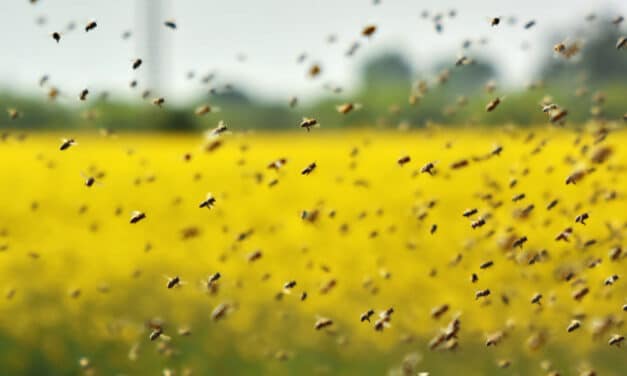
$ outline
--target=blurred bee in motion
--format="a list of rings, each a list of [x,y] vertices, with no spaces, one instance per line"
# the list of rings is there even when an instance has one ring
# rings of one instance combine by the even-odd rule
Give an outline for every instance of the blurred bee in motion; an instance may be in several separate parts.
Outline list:
[[[420,172],[423,173],[427,173],[431,175],[434,175],[434,171],[435,165],[433,162],[429,162],[427,163],[421,167]]]
[[[624,336],[617,334],[615,334],[611,336],[608,342],[609,345],[612,346],[620,346],[624,341]]]
[[[310,164],[301,171],[301,174],[304,175],[308,175],[312,173],[316,168],[317,166],[316,162],[313,162]]]
[[[486,297],[490,295],[491,292],[490,289],[485,289],[483,290],[479,290],[475,292],[475,299],[477,300],[480,298]]]
[[[310,128],[319,126],[318,122],[315,118],[311,118],[303,117],[303,119],[301,121],[300,126],[301,128],[305,128],[309,133],[310,129]]]
[[[499,25],[501,20],[500,17],[495,17],[490,20],[490,25],[493,27]]]
[[[375,312],[373,309],[369,309],[369,310],[365,312],[360,315],[360,322],[364,322],[365,321],[370,322],[370,319]]]
[[[165,99],[162,97],[157,97],[159,98],[154,98],[152,101],[152,103],[156,106],[161,108],[164,103],[165,103]]]
[[[495,99],[491,101],[486,105],[485,109],[487,112],[491,112],[495,110],[499,105],[501,102],[501,98],[497,97]]]
[[[616,45],[616,49],[620,49],[625,48],[627,47],[627,37],[620,37],[617,42]]]
[[[97,26],[97,22],[94,20],[92,20],[88,22],[85,27],[85,32],[88,32],[95,29]]]
[[[134,60],[132,64],[132,69],[135,70],[136,70],[142,65],[143,61],[141,58],[138,58]]]
[[[262,253],[261,250],[256,250],[252,252],[247,256],[248,262],[253,262],[258,260],[262,257]]]
[[[410,156],[403,156],[397,160],[397,162],[401,167],[403,166],[411,160]]]
[[[332,320],[328,318],[320,318],[315,322],[314,327],[316,330],[320,330],[330,326],[333,324],[333,320]]]
[[[13,108],[8,108],[7,111],[8,115],[11,120],[14,120],[20,117],[21,115],[19,111],[17,109]]]
[[[51,32],[51,37],[54,39],[57,44],[60,42],[61,38],[61,33],[57,32],[53,32],[52,34]]]
[[[176,277],[166,277],[167,281],[166,287],[169,289],[180,287],[182,284],[182,282],[179,276],[174,276]]]
[[[140,221],[146,218],[146,214],[140,211],[133,211],[131,215],[130,222],[132,224],[138,223]]]
[[[589,214],[587,213],[583,213],[575,217],[575,222],[583,225],[587,224],[584,222],[589,218]]]
[[[214,136],[214,137],[226,132],[228,129],[228,128],[224,121],[220,120],[216,128],[215,128],[210,131],[210,136]]]
[[[214,321],[218,321],[224,318],[227,314],[232,308],[231,304],[227,303],[221,303],[212,311],[211,315],[211,319]]]
[[[204,200],[199,204],[199,208],[204,208],[211,209],[216,202],[216,200],[211,193],[207,193],[205,200]]]
[[[82,90],[79,96],[79,98],[81,101],[85,101],[86,100],[89,93],[89,90],[86,88]]]
[[[321,72],[321,68],[318,64],[314,64],[309,68],[308,75],[312,78],[314,78],[318,76]]]
[[[68,149],[72,146],[76,145],[76,143],[74,139],[62,139],[62,143],[60,146],[59,150],[63,151]]]
[[[365,27],[364,27],[361,32],[362,36],[369,37],[370,37],[376,32],[377,28],[377,26],[375,25],[369,25]]]
[[[342,114],[347,114],[354,110],[357,110],[361,108],[361,105],[359,104],[349,102],[336,106],[337,113],[338,112]]]
[[[171,20],[166,20],[164,23],[164,25],[168,28],[175,30],[177,29],[177,25],[175,21],[170,19]]]
[[[514,241],[512,244],[512,248],[514,248],[518,247],[522,249],[524,243],[528,240],[526,236],[522,236]]]

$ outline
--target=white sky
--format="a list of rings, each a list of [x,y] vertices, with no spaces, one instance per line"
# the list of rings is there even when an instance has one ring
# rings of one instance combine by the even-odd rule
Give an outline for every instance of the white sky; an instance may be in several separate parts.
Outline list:
[[[329,81],[348,88],[354,85],[360,63],[368,55],[393,47],[402,49],[418,69],[426,69],[437,60],[446,57],[453,62],[463,40],[487,37],[490,41],[484,52],[497,61],[500,69],[513,85],[523,84],[530,79],[539,59],[547,51],[538,51],[548,32],[556,27],[583,27],[585,14],[609,9],[627,16],[627,0],[436,0],[383,0],[376,6],[369,0],[40,0],[33,6],[26,0],[0,0],[0,35],[3,51],[0,61],[0,86],[28,93],[38,91],[37,81],[46,72],[61,90],[77,94],[85,86],[95,92],[106,89],[124,97],[133,94],[127,84],[134,78],[142,78],[129,68],[134,58],[143,57],[145,61],[139,71],[147,71],[151,62],[145,58],[145,41],[141,18],[144,2],[164,4],[162,17],[154,22],[162,37],[163,52],[168,63],[162,74],[165,94],[182,100],[200,92],[203,87],[199,82],[186,80],[185,74],[192,69],[200,75],[213,70],[221,78],[265,97],[281,99],[289,96],[320,93],[322,84]],[[321,63],[325,74],[318,80],[308,79],[305,74],[308,64],[298,65],[295,58],[302,52]],[[457,16],[452,19],[444,16],[444,34],[436,34],[432,21],[422,19],[420,15],[425,8],[432,14],[457,9]],[[495,16],[517,16],[517,26],[504,24],[491,29],[488,19]],[[77,29],[64,35],[59,46],[51,39],[50,32],[64,30],[70,21],[76,22]],[[370,41],[360,37],[361,28],[371,22],[380,28]],[[362,47],[351,60],[343,56],[350,44],[359,38]],[[98,29],[86,34],[82,28],[90,18],[98,21]],[[175,31],[164,28],[163,20],[174,18],[180,27]],[[529,19],[537,20],[536,27],[525,31],[521,25]],[[127,41],[121,40],[122,31],[131,29],[136,33]],[[327,44],[326,37],[334,33],[338,38],[336,44]],[[530,42],[530,51],[524,52],[519,48],[522,41]],[[247,62],[237,62],[236,55],[241,52],[247,55]],[[35,21],[40,16],[46,16],[47,23],[40,27]],[[620,28],[626,31],[627,20]]]

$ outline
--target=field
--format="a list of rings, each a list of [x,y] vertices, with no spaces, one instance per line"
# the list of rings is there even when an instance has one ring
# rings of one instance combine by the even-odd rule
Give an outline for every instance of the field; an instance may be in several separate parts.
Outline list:
[[[21,140],[12,136],[0,144],[0,208],[0,288],[5,291],[0,306],[0,365],[2,375],[243,374],[392,374],[537,375],[557,371],[564,376],[594,370],[600,375],[621,375],[627,367],[626,347],[607,344],[613,335],[625,335],[625,251],[617,255],[627,224],[626,134],[589,128],[578,132],[556,129],[445,130],[436,128],[409,132],[357,131],[272,134],[237,133],[220,136],[220,147],[200,136],[174,134],[150,135],[120,134],[106,137],[86,133],[73,135],[78,143],[60,152],[61,134],[33,133]],[[433,350],[428,344],[443,331],[451,335]],[[210,191],[216,200],[212,208],[198,208]],[[313,326],[320,318],[332,319],[332,324],[317,331]],[[147,217],[134,224],[129,223],[133,211],[142,211]],[[369,322],[359,319],[369,308],[375,310]],[[433,174],[420,171],[427,162],[434,162]],[[317,167],[307,176],[300,172],[314,161]],[[582,327],[569,333],[567,328],[574,318]],[[182,282],[170,290],[166,285],[177,275]],[[281,158],[287,159],[277,170],[267,166]],[[455,169],[450,165],[465,158],[469,165]],[[588,212],[585,224],[575,223],[575,217]],[[555,237],[569,227],[573,230],[557,242]],[[461,213],[474,207],[478,212],[466,218]],[[614,274],[620,277],[611,285],[603,282]],[[402,166],[396,161],[405,155],[412,159]],[[207,279],[218,271],[221,277],[210,284]],[[487,297],[475,297],[483,289],[491,290]],[[160,329],[164,334],[153,340],[148,337]],[[84,183],[89,176],[96,179],[90,188]],[[212,315],[224,303],[224,315]],[[573,298],[586,286],[589,294]],[[457,318],[459,330],[448,325]],[[391,307],[394,313],[379,316]]]

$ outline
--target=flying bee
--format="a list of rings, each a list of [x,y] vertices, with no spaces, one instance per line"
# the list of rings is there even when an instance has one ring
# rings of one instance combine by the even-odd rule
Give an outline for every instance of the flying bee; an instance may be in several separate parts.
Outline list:
[[[79,98],[81,101],[85,101],[86,100],[89,93],[89,90],[86,88],[82,90],[79,96]]]
[[[490,289],[483,289],[485,290],[480,290],[476,291],[475,295],[475,299],[478,300],[480,298],[489,296],[491,292]]]
[[[610,250],[608,255],[611,261],[618,261],[620,258],[622,254],[622,249],[620,246],[616,246],[611,249]]]
[[[308,175],[312,172],[314,171],[314,170],[317,166],[315,162],[313,162],[310,164],[301,171],[301,174],[304,175]]]
[[[556,123],[562,120],[568,115],[568,111],[565,109],[559,109],[558,111],[554,111],[554,113],[552,113],[549,119],[552,123]]]
[[[227,131],[229,129],[228,128],[224,121],[220,120],[217,126],[217,127],[210,131],[210,135],[213,136],[217,136]]]
[[[627,37],[620,37],[617,42],[616,45],[616,49],[626,48],[627,46]]]
[[[568,242],[569,236],[572,234],[573,230],[571,227],[568,227],[561,232],[555,237],[555,241],[559,241],[562,240]]]
[[[377,26],[375,25],[369,25],[365,27],[364,27],[361,32],[362,36],[369,37],[370,37],[376,32],[377,28]]]
[[[576,223],[580,223],[583,225],[587,224],[584,222],[589,218],[589,214],[587,213],[583,213],[577,216],[576,215],[575,221]]]
[[[285,158],[280,158],[274,161],[273,161],[267,165],[267,168],[277,170],[277,171],[287,163],[287,159]]]
[[[558,53],[563,53],[566,49],[566,45],[562,42],[559,43],[553,46],[553,50]]]
[[[174,276],[176,277],[168,278],[167,279],[167,283],[166,285],[168,289],[170,289],[175,288],[181,286],[182,282],[179,276]]]
[[[542,105],[542,112],[547,113],[558,109],[558,107],[557,105],[553,103],[548,103],[550,104]]]
[[[465,167],[469,165],[469,161],[466,159],[462,159],[452,163],[450,166],[451,169],[459,169]]]
[[[493,27],[499,25],[501,20],[500,17],[495,17],[490,20],[490,25]]]
[[[565,180],[566,185],[571,184],[575,185],[578,182],[584,178],[587,172],[584,170],[578,170],[567,176],[566,181]]]
[[[485,109],[487,112],[491,112],[494,111],[501,102],[501,98],[497,97],[495,99],[491,101],[486,105]]]
[[[212,311],[211,316],[211,317],[213,321],[217,321],[225,317],[228,312],[231,308],[231,305],[227,303],[221,303]]]
[[[589,288],[584,286],[584,287],[581,288],[573,292],[572,296],[575,300],[579,301],[585,297],[589,292]]]
[[[527,22],[524,26],[525,29],[529,29],[533,27],[534,25],[535,27],[536,22],[535,20],[531,20]]]
[[[153,330],[149,335],[149,337],[150,341],[154,341],[161,337],[163,334],[163,328],[160,326],[155,327]]]
[[[13,108],[8,108],[7,111],[8,115],[11,120],[14,120],[21,116],[20,112],[17,109]]]
[[[295,108],[297,106],[298,102],[298,98],[295,96],[293,96],[289,98],[288,104],[290,108]]]
[[[462,215],[467,218],[476,214],[479,211],[475,208],[471,208],[473,209],[466,209],[463,213]]]
[[[512,243],[512,248],[514,248],[518,247],[522,249],[524,243],[528,240],[526,236],[523,236],[519,238]]]
[[[612,24],[617,25],[618,25],[624,21],[624,17],[619,15],[620,16],[616,16],[612,21]]]
[[[403,156],[397,160],[397,162],[401,167],[407,163],[410,162],[411,159],[410,156]]]
[[[614,274],[605,279],[604,284],[605,286],[609,286],[614,284],[619,278],[618,275]]]
[[[194,112],[196,116],[202,116],[212,112],[216,112],[219,111],[219,108],[211,106],[207,104],[206,105],[202,105],[197,107]]]
[[[521,193],[512,197],[512,201],[515,202],[519,201],[525,198],[525,194],[523,193]]]
[[[310,128],[319,126],[318,122],[315,118],[311,118],[303,117],[301,121],[300,126],[301,128],[305,128],[309,133],[310,129]]]
[[[166,20],[164,23],[165,26],[171,29],[175,30],[177,29],[177,25],[175,21],[170,19],[171,20]]]
[[[302,292],[301,297],[300,295],[300,300],[302,301],[306,300],[308,295],[307,296],[307,292]]]
[[[608,343],[610,346],[614,345],[618,347],[619,346],[624,342],[624,336],[616,334],[615,334],[611,336],[608,342]]]
[[[297,284],[298,283],[294,280],[292,280],[285,283],[284,282],[283,289],[285,290],[289,290],[294,288]]]
[[[369,309],[369,310],[365,312],[360,315],[360,322],[368,321],[369,322],[372,315],[374,315],[375,311],[373,309]]]
[[[63,139],[61,144],[59,150],[63,151],[66,150],[72,146],[76,144],[75,140],[70,138],[71,139]]]
[[[217,272],[208,277],[207,282],[207,287],[209,288],[213,286],[221,277],[221,273]]]
[[[331,326],[333,324],[333,320],[326,318],[320,318],[315,322],[314,327],[316,330],[320,330],[327,327]]]
[[[483,263],[479,266],[481,270],[482,269],[486,269],[494,265],[493,261],[489,260],[491,261],[487,261]]]
[[[314,64],[309,68],[308,75],[312,78],[314,78],[318,76],[321,72],[321,68],[318,64]]]
[[[431,310],[431,317],[437,320],[438,319],[449,310],[449,305],[447,304],[442,304],[442,305],[435,307]]]
[[[134,60],[132,64],[132,69],[135,70],[139,68],[142,65],[143,61],[141,58],[138,58]]]
[[[253,262],[258,260],[262,257],[262,253],[261,250],[256,250],[252,252],[247,256],[248,263],[249,262]]]
[[[420,172],[423,173],[428,173],[431,175],[435,174],[434,173],[435,164],[433,162],[429,162],[427,163],[421,167]]]
[[[548,204],[546,208],[547,210],[551,210],[553,208],[557,205],[559,201],[556,199],[553,200]]]
[[[137,223],[142,220],[146,218],[146,214],[140,211],[133,211],[131,214],[130,223],[133,224]]]
[[[361,108],[361,106],[362,105],[354,103],[349,102],[336,106],[337,113],[338,112],[342,114],[347,114],[354,110],[357,110]]]
[[[97,24],[95,20],[92,20],[88,22],[85,27],[85,32],[88,32],[96,28],[97,26]]]
[[[437,230],[438,227],[437,224],[432,224],[431,228],[430,229],[430,234],[434,234]]]
[[[541,300],[543,295],[540,293],[535,293],[532,298],[531,301],[532,304],[541,304],[540,300]]]
[[[581,322],[578,320],[572,320],[569,325],[568,324],[567,331],[568,333],[572,332],[576,330],[581,327]]]
[[[471,283],[476,283],[478,281],[478,277],[476,273],[472,273],[471,278]]]
[[[500,145],[496,145],[493,149],[490,154],[493,156],[500,156],[501,152],[503,151],[503,147]]]
[[[165,99],[162,97],[157,97],[159,98],[154,98],[152,101],[153,104],[161,108],[164,103],[165,103]]]
[[[51,37],[56,41],[54,42],[59,43],[61,39],[61,33],[57,32],[53,32],[52,34],[51,32]]]
[[[199,204],[199,208],[204,208],[211,209],[216,202],[216,200],[211,193],[207,193],[205,200],[204,200]]]

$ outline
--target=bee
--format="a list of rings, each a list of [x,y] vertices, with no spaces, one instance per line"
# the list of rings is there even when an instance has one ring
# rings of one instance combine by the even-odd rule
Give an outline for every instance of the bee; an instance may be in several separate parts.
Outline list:
[[[617,25],[618,25],[624,21],[624,17],[619,15],[620,16],[616,16],[612,21],[612,24]]]
[[[96,181],[95,177],[91,176],[88,176],[84,182],[85,186],[89,187],[93,186]]]
[[[554,44],[553,50],[558,53],[563,53],[566,49],[566,45],[562,42],[559,43],[555,45]]]
[[[505,335],[506,334],[502,331],[497,331],[497,332],[487,335],[487,338],[485,344],[487,347],[491,346],[495,346],[499,344],[504,337]]]
[[[162,97],[157,97],[159,98],[154,98],[152,101],[153,104],[161,108],[164,103],[165,103],[165,99]]]
[[[288,104],[290,108],[295,108],[297,106],[298,102],[298,98],[295,96],[293,96],[289,98]]]
[[[89,90],[86,88],[82,90],[79,96],[79,98],[81,101],[85,101],[87,98],[88,93],[89,95]]]
[[[491,101],[486,105],[485,109],[487,112],[491,112],[494,111],[501,102],[501,98],[497,97],[495,99]]]
[[[608,342],[608,343],[610,346],[614,345],[618,347],[619,346],[624,342],[624,336],[616,334],[615,334],[611,336]]]
[[[466,209],[462,214],[462,216],[467,218],[476,214],[479,211],[475,208],[471,208],[473,209]]]
[[[287,159],[285,158],[280,158],[268,164],[267,167],[268,169],[272,169],[277,170],[277,171],[287,163]]]
[[[312,172],[313,172],[316,167],[317,167],[316,162],[313,162],[310,164],[301,171],[301,174],[304,175],[308,175]]]
[[[567,176],[566,181],[565,180],[566,185],[571,184],[575,185],[578,182],[582,180],[585,176],[587,172],[584,170],[578,170]]]
[[[581,327],[581,322],[578,320],[572,320],[568,326],[567,327],[567,331],[568,333],[572,332],[576,330]]]
[[[7,111],[8,115],[11,120],[14,120],[20,117],[21,115],[19,111],[17,109],[13,108],[8,108]]]
[[[528,240],[526,236],[523,236],[519,238],[512,243],[512,248],[514,248],[518,247],[522,249],[524,243]]]
[[[486,269],[494,265],[493,261],[490,260],[485,262],[480,265],[480,269]]]
[[[392,313],[394,312],[394,308],[390,308],[385,311],[383,311],[379,314],[379,318],[375,323],[373,328],[377,331],[383,331],[385,328],[390,326],[390,322]]]
[[[373,309],[369,309],[369,310],[365,312],[360,315],[360,322],[368,321],[369,322],[372,315],[374,315],[375,311]]]
[[[555,199],[553,200],[548,204],[546,208],[547,210],[551,210],[553,208],[558,204],[559,200]]]
[[[480,290],[476,291],[475,295],[475,299],[478,300],[480,298],[489,296],[491,293],[490,289],[483,289],[485,290]]]
[[[431,228],[430,229],[430,234],[434,234],[437,230],[437,226],[438,228],[437,224],[432,224]]]
[[[171,289],[180,286],[182,281],[181,280],[179,276],[174,276],[176,277],[168,278],[167,283],[166,285],[168,289]]]
[[[435,307],[431,310],[431,317],[437,320],[449,310],[449,305],[447,304],[442,304],[442,305]]]
[[[226,315],[231,308],[231,305],[227,303],[222,303],[215,307],[211,314],[211,319],[214,321],[218,321],[226,316]]]
[[[568,239],[571,234],[572,234],[573,230],[571,227],[568,227],[561,232],[555,237],[555,241],[559,241],[562,240],[568,242]]]
[[[247,256],[247,257],[248,262],[252,262],[251,263],[258,260],[262,257],[262,253],[261,250],[256,250],[252,252]]]
[[[312,78],[314,78],[318,76],[321,72],[321,68],[318,64],[314,64],[309,68],[308,75]]]
[[[478,281],[478,277],[476,273],[472,273],[471,276],[471,283],[476,283]]]
[[[228,129],[227,125],[223,122],[225,121],[220,120],[216,128],[212,129],[210,133],[211,136],[217,136],[227,131]]]
[[[397,162],[401,167],[407,163],[410,162],[411,159],[410,156],[403,156],[397,160]]]
[[[90,20],[85,27],[85,32],[88,32],[96,28],[97,26],[97,24],[95,20]]]
[[[310,129],[310,128],[314,127],[319,126],[318,122],[315,118],[311,118],[303,117],[301,121],[300,126],[301,128],[305,128],[309,133]]]
[[[71,139],[63,139],[61,144],[59,150],[63,151],[66,150],[72,146],[76,144],[75,140],[70,138]]]
[[[354,110],[358,110],[361,106],[361,105],[349,102],[336,106],[337,113],[338,112],[342,114],[347,114]]]
[[[619,49],[627,47],[627,37],[620,37],[617,42],[616,45],[616,49]]]
[[[575,291],[572,295],[573,299],[579,301],[585,297],[589,292],[589,288],[584,286],[584,287],[581,288]]]
[[[133,211],[131,214],[130,223],[133,224],[137,223],[142,220],[146,218],[146,214],[140,211]]]
[[[431,175],[435,174],[434,173],[435,164],[433,162],[429,162],[427,163],[421,167],[420,172],[423,173],[428,173]]]
[[[60,42],[61,38],[61,33],[57,32],[53,32],[52,34],[51,32],[51,37],[54,39],[57,44]]]
[[[535,27],[536,22],[535,20],[532,20],[528,21],[528,22],[524,24],[524,29],[529,29],[533,27],[534,25]]]
[[[610,248],[609,255],[610,260],[614,261],[618,261],[620,259],[622,252],[622,250],[620,246],[616,246],[611,249]]]
[[[547,113],[558,109],[558,107],[556,104],[552,103],[544,105],[542,105],[542,112]]]
[[[496,146],[495,146],[493,150],[492,150],[490,154],[493,156],[500,156],[501,152],[503,151],[503,147],[499,145],[498,145]]]
[[[369,37],[373,35],[376,31],[377,30],[377,26],[375,25],[369,25],[365,27],[364,27],[361,32],[362,36]]]
[[[209,209],[211,209],[216,202],[216,200],[211,193],[207,193],[206,198],[199,204],[199,208],[203,208],[205,207]]]
[[[455,66],[460,66],[472,64],[474,61],[471,59],[463,55],[459,57],[458,58],[455,63]]]
[[[215,112],[218,111],[218,108],[210,106],[211,105],[205,104],[207,105],[202,105],[197,107],[194,112],[196,116],[202,116],[207,114],[211,112]]]
[[[297,284],[298,283],[294,280],[292,280],[287,282],[283,285],[283,289],[285,290],[289,290],[294,288]]]
[[[525,194],[523,193],[521,193],[512,197],[512,201],[515,202],[519,201],[525,198]]]
[[[583,213],[577,216],[576,215],[575,221],[576,223],[580,223],[583,225],[587,224],[585,222],[589,217],[588,213]]]
[[[614,284],[619,278],[618,275],[614,274],[605,279],[604,284],[605,286],[609,286]]]
[[[300,298],[301,302],[302,301],[306,300],[308,295],[307,292],[302,292]]]
[[[143,61],[141,58],[138,58],[134,60],[132,64],[132,69],[135,70],[139,68],[142,65]]]
[[[499,25],[501,20],[500,17],[495,17],[490,20],[490,25],[493,27]]]
[[[331,326],[333,324],[333,320],[326,318],[320,318],[315,322],[314,327],[316,330],[320,330],[327,327]]]
[[[542,299],[543,295],[540,293],[535,293],[532,298],[531,301],[532,304],[536,304],[540,305],[541,304],[540,300]]]
[[[177,25],[175,21],[173,20],[166,20],[164,23],[165,26],[169,28],[174,30],[177,29]]]
[[[469,165],[469,161],[467,159],[463,159],[452,163],[450,166],[451,169],[459,169],[465,167]]]
[[[568,111],[565,109],[560,109],[559,111],[555,111],[555,113],[551,114],[550,118],[549,119],[553,124],[562,120],[568,115]]]

